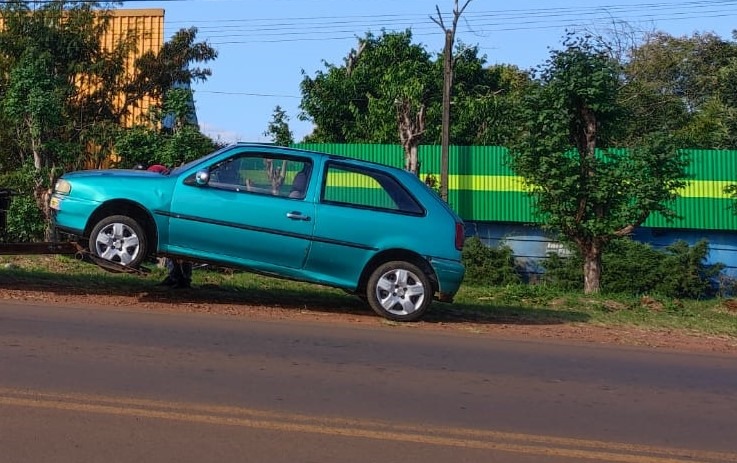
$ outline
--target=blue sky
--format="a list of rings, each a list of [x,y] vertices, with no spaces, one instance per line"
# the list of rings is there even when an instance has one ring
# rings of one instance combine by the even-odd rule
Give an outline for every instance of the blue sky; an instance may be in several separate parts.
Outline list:
[[[424,45],[429,52],[440,52],[443,45],[442,30],[429,18],[436,15],[436,4],[440,9],[447,23],[452,17],[453,0],[170,0],[166,1],[126,1],[121,8],[164,8],[166,39],[180,28],[195,26],[199,29],[198,38],[211,44],[219,51],[218,59],[208,65],[214,73],[206,82],[194,84],[196,110],[202,131],[221,141],[269,141],[263,134],[277,104],[286,110],[296,142],[300,140],[312,130],[311,124],[298,119],[301,94],[299,88],[303,71],[310,76],[324,67],[323,61],[339,65],[366,32],[412,29],[415,42]],[[527,69],[542,64],[548,56],[550,48],[559,48],[564,31],[587,29],[604,33],[616,23],[624,22],[632,33],[660,30],[678,36],[711,31],[725,39],[731,39],[732,30],[737,28],[737,0],[587,0],[519,0],[515,2],[472,0],[459,23],[457,39],[467,44],[478,45],[488,63],[508,63]]]

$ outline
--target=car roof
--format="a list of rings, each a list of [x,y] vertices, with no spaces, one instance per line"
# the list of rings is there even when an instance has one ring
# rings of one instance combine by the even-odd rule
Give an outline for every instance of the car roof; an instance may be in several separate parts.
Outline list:
[[[234,146],[243,147],[250,147],[257,148],[270,147],[283,152],[289,152],[296,154],[320,155],[332,160],[347,161],[358,165],[373,166],[383,169],[387,169],[391,170],[404,172],[404,170],[386,164],[349,157],[336,154],[327,153],[315,150],[310,150],[288,147],[271,143],[255,142],[237,142]]]

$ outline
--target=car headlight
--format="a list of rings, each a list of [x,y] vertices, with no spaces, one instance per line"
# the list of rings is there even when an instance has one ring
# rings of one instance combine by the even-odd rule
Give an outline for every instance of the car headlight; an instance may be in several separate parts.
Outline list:
[[[71,188],[71,183],[66,180],[62,179],[58,179],[56,183],[54,188],[54,192],[60,194],[64,195],[68,195],[71,191],[72,187]]]

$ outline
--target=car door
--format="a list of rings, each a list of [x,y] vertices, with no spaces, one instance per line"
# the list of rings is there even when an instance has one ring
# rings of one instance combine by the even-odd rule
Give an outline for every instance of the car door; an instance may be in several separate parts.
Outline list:
[[[328,161],[325,166],[318,205],[314,241],[305,270],[322,275],[331,284],[346,287],[354,287],[366,263],[381,250],[394,248],[409,249],[417,228],[422,226],[423,208],[396,179],[380,170],[360,167],[339,161]]]
[[[200,185],[196,180],[196,174],[192,173],[176,186],[171,205],[168,235],[168,248],[169,252],[267,271],[275,271],[281,268],[302,269],[310,247],[314,224],[314,203],[306,198],[304,192],[295,195],[292,187],[294,183],[309,185],[309,179],[305,182],[298,179],[298,174],[311,171],[312,160],[306,157],[292,157],[266,152],[245,151],[219,161],[207,167],[207,181]]]

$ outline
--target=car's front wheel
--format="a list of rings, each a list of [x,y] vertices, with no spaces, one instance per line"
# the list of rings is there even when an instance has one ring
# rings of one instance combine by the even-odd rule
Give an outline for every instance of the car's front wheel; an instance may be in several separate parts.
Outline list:
[[[419,319],[424,313],[431,303],[433,291],[430,280],[421,269],[412,263],[401,261],[391,261],[381,265],[372,272],[367,285],[367,297],[369,304],[376,313],[390,320],[403,321],[413,321]]]
[[[129,267],[136,268],[143,262],[147,253],[147,243],[144,228],[133,218],[120,215],[113,215],[101,219],[92,230],[89,240],[90,252],[97,257]]]

